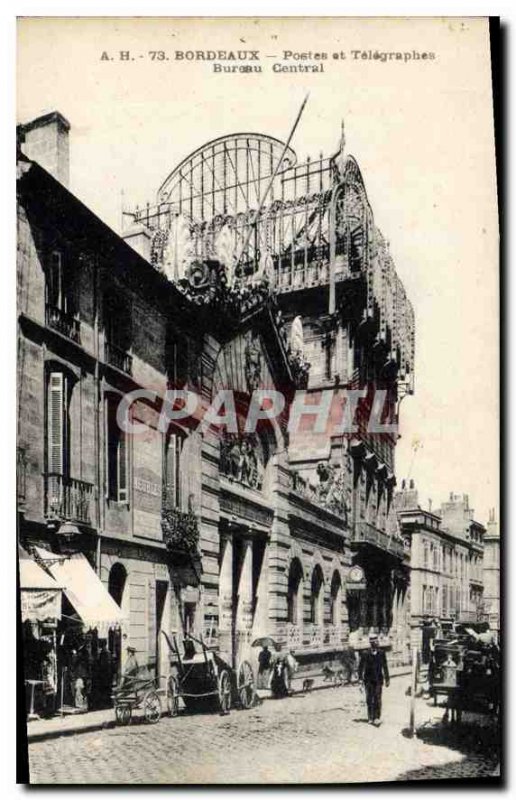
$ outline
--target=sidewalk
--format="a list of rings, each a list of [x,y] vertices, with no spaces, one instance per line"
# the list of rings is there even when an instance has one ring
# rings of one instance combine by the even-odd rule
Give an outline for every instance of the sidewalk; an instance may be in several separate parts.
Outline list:
[[[40,719],[27,722],[27,735],[28,743],[64,736],[90,732],[115,727],[116,723],[114,709],[110,708],[102,710],[54,717],[50,719]],[[310,691],[341,688],[346,689],[347,687],[335,687],[330,683],[324,681],[322,675],[312,678],[313,682]],[[410,667],[399,667],[391,669],[391,678],[410,675]],[[302,693],[302,688],[304,676],[293,678],[292,689],[294,694]],[[257,696],[263,701],[271,699],[271,694],[269,690],[257,690]],[[137,711],[136,715],[142,712]]]

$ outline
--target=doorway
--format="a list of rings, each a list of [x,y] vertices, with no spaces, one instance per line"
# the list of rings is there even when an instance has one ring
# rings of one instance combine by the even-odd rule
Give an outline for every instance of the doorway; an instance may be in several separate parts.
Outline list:
[[[161,632],[163,629],[168,635],[169,621],[168,606],[167,601],[169,585],[168,581],[156,580],[155,592],[156,598],[156,678],[160,679],[160,676],[168,676],[168,667],[169,659],[167,645],[165,640]]]

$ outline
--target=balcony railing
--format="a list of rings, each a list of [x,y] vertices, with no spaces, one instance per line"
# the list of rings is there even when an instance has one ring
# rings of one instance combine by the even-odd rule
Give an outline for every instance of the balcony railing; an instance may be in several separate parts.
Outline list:
[[[299,649],[302,645],[302,633],[301,626],[291,623],[287,623],[286,632],[287,648],[292,649]]]
[[[71,478],[55,473],[49,473],[45,477],[46,516],[51,518],[76,522],[87,524],[91,524],[90,504],[93,496],[93,485],[87,482]]]
[[[46,305],[46,325],[75,342],[80,344],[80,321],[72,315],[65,312],[57,306]]]
[[[340,626],[333,624],[325,625],[323,629],[323,636],[324,644],[327,645],[339,647],[342,645],[342,630]]]
[[[132,374],[132,357],[124,350],[111,343],[106,341],[104,346],[105,360],[106,362],[120,370],[130,375]]]
[[[399,558],[403,558],[405,550],[403,541],[380,530],[373,525],[364,521],[360,521],[355,524],[355,528],[351,542],[352,545],[360,545],[364,544],[371,545],[381,550],[389,553]]]
[[[315,623],[311,623],[304,626],[302,638],[303,646],[316,649],[322,646],[324,638],[323,635],[323,626]]]

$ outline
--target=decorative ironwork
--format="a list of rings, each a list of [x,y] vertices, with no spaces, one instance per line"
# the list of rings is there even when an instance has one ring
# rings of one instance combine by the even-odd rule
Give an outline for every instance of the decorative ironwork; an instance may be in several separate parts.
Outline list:
[[[106,341],[105,343],[104,350],[105,358],[106,362],[120,370],[130,375],[132,374],[132,358],[130,354],[110,342]]]
[[[189,284],[189,269],[202,273],[196,265],[214,259],[223,265],[227,284],[264,284],[277,292],[289,292],[314,286],[361,280],[365,283],[364,320],[368,331],[378,335],[378,340],[386,350],[386,365],[395,365],[401,382],[412,392],[415,348],[414,312],[395,268],[388,244],[375,224],[361,172],[354,158],[345,152],[345,141],[342,135],[339,152],[330,158],[307,159],[304,164],[297,164],[295,153],[290,150],[272,185],[270,193],[257,215],[264,188],[273,174],[283,147],[277,140],[257,134],[234,134],[208,143],[184,160],[165,181],[159,191],[157,205],[133,212],[133,219],[146,225],[153,235],[152,263],[172,280]],[[191,285],[183,285],[184,293],[196,295]]]
[[[71,478],[55,473],[48,473],[45,477],[45,496],[46,500],[45,515],[49,518],[72,521],[87,524],[91,524],[90,506],[93,494],[93,485],[87,482]]]
[[[80,321],[72,315],[65,312],[61,309],[47,304],[46,309],[46,325],[75,342],[80,344]]]

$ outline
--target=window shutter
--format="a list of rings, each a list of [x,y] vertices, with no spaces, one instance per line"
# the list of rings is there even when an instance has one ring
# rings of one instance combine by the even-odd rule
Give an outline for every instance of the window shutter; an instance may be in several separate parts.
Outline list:
[[[48,472],[53,473],[64,474],[64,437],[65,433],[64,426],[64,403],[65,381],[63,373],[59,372],[51,372],[49,378],[48,419]]]
[[[125,431],[119,430],[118,435],[118,462],[117,466],[118,472],[118,502],[128,502],[128,487],[127,483],[128,473],[128,467],[127,460],[128,452],[126,435]],[[117,424],[115,420],[114,424]]]

